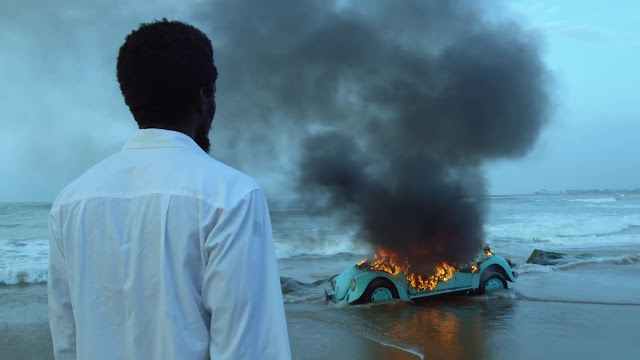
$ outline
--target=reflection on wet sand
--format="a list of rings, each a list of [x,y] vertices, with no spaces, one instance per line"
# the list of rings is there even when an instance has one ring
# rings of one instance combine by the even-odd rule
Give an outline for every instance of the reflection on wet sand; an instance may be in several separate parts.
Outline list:
[[[392,346],[387,346],[371,339],[343,328],[340,324],[330,323],[307,314],[295,312],[290,312],[286,315],[293,359],[319,360],[332,359],[356,359],[379,360],[417,360],[421,358]]]
[[[367,321],[380,321],[386,324],[386,329],[382,329],[381,333],[391,342],[404,345],[421,353],[427,358],[449,358],[453,359],[472,358],[476,359],[491,358],[491,354],[499,350],[501,339],[505,333],[509,332],[513,311],[514,301],[510,299],[487,299],[449,296],[451,297],[425,299],[421,301],[390,305],[382,311],[376,308],[376,312],[367,314]]]
[[[339,315],[325,313],[333,319],[353,331],[387,343],[397,344],[403,348],[412,349],[428,358],[473,359],[485,359],[492,358],[491,354],[500,351],[500,345],[512,328],[513,314],[515,303],[512,299],[493,298],[491,299],[448,296],[440,299],[430,298],[413,302],[399,302],[370,306],[362,306],[340,309]]]
[[[449,297],[442,299],[425,299],[419,302],[404,304],[406,309],[401,310],[403,316],[391,322],[387,334],[390,338],[414,348],[429,358],[466,359],[472,358],[477,359],[492,358],[491,354],[499,347],[501,335],[509,329],[510,320],[514,304],[511,299],[475,299]]]
[[[297,313],[305,317],[321,321],[384,344],[394,344],[399,347],[422,354],[427,358],[466,359],[492,359],[501,351],[501,347],[505,340],[513,330],[514,310],[516,303],[515,299],[459,296],[448,296],[440,298],[426,298],[420,301],[406,302],[398,302],[376,305],[367,305],[324,308],[317,312],[307,308]],[[366,353],[366,349],[361,350]]]

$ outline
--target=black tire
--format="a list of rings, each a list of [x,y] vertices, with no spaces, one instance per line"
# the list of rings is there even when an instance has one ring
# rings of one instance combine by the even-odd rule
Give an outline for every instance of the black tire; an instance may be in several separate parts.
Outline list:
[[[488,282],[492,279],[499,279],[502,284],[504,289],[508,289],[508,284],[504,276],[500,273],[492,271],[488,270],[490,271],[485,271],[482,275],[479,288],[477,289],[475,293],[478,294],[484,294],[486,291],[486,286]]]
[[[382,278],[376,278],[369,284],[363,295],[361,299],[363,303],[371,303],[373,293],[376,289],[381,288],[387,288],[391,293],[394,300],[399,298],[398,292],[395,286],[388,279]]]

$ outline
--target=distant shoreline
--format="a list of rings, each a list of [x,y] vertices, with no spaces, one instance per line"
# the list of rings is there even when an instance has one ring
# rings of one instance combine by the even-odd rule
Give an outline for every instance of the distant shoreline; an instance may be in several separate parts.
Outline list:
[[[608,196],[617,197],[631,195],[640,195],[640,188],[633,189],[579,189],[557,190],[550,190],[544,189],[538,190],[532,193],[493,194],[481,195],[471,195],[465,197],[469,198],[494,198],[518,196],[565,196],[569,195],[604,196]],[[7,202],[0,201],[0,204],[10,205],[13,204],[19,205],[30,204],[35,206],[50,207],[53,202],[41,201],[5,201]],[[277,201],[277,198],[272,200]]]
[[[634,189],[597,189],[575,190],[570,190],[552,191],[544,189],[539,190],[529,195],[607,195],[611,196],[628,195],[640,195],[640,188]]]
[[[581,190],[575,189],[553,191],[553,190],[542,189],[531,193],[496,194],[487,195],[487,197],[499,197],[522,196],[561,196],[574,195],[597,196],[611,196],[611,197],[631,195],[640,195],[640,187],[635,189],[585,189]]]

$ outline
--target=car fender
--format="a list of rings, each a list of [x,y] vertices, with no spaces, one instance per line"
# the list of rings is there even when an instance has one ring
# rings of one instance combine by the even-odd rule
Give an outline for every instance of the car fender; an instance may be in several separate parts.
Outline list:
[[[506,275],[507,280],[514,282],[515,278],[513,272],[507,261],[502,257],[497,255],[493,255],[484,261],[480,264],[479,269],[474,275],[473,280],[473,286],[475,289],[479,288],[482,275],[484,271],[488,268],[492,266],[499,266],[503,270]]]
[[[333,299],[336,301],[340,301],[346,298],[350,289],[350,283],[351,279],[355,277],[359,274],[365,271],[360,266],[354,265],[344,271],[333,279],[337,285],[333,291]]]
[[[401,273],[395,276],[383,271],[368,271],[357,274],[354,278],[356,284],[355,289],[351,290],[350,286],[347,293],[346,302],[351,303],[361,298],[369,285],[374,279],[380,278],[384,278],[390,281],[395,286],[400,299],[405,300],[409,300],[406,280],[403,274]]]

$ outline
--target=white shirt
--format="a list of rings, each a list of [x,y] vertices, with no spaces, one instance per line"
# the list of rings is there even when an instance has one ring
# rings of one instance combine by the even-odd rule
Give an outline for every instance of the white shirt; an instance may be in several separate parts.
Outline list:
[[[50,221],[49,316],[56,359],[286,359],[291,357],[269,213],[263,192],[251,178],[211,158],[188,136],[179,132],[157,129],[145,129],[137,132],[120,152],[95,165],[61,192],[52,207]]]

